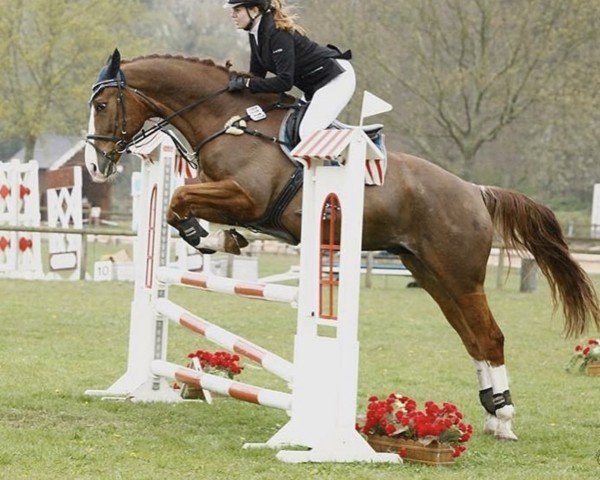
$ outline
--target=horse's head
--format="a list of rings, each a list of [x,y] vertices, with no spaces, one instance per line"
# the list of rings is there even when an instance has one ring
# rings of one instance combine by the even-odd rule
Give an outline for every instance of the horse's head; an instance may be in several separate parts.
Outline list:
[[[146,118],[143,106],[127,88],[125,75],[121,69],[119,51],[116,49],[100,72],[97,82],[93,85],[91,98],[89,102],[91,109],[88,131],[86,138],[85,162],[92,179],[97,182],[104,182],[118,171],[116,167],[121,156],[126,150],[133,135],[141,129]]]

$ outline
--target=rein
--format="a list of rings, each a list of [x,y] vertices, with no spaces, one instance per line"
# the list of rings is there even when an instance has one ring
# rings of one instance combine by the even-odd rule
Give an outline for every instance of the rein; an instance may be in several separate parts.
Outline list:
[[[202,147],[211,141],[223,134],[227,133],[228,130],[233,127],[249,135],[264,139],[273,143],[286,144],[286,142],[282,141],[277,137],[271,136],[246,126],[245,122],[253,119],[252,115],[248,114],[243,117],[237,118],[235,121],[214,133],[202,141],[195,150],[196,156]],[[266,114],[271,111],[280,109],[282,110],[287,109],[298,108],[299,103],[285,104],[280,100],[261,110]]]
[[[164,128],[170,124],[170,120],[195,107],[226,92],[228,88],[223,88],[202,97],[169,115],[165,115],[152,99],[139,90],[126,85],[124,81],[115,79],[95,85],[89,103],[91,103],[93,99],[102,89],[112,87],[118,88],[117,102],[120,107],[121,117],[120,136],[116,136],[119,129],[119,108],[115,116],[114,134],[110,135],[87,134],[85,138],[86,143],[90,144],[95,150],[109,161],[110,168],[114,168],[116,154],[130,153],[130,148],[158,131],[162,131],[172,138],[177,148],[190,166],[197,169],[198,165],[197,156],[200,149],[206,142],[202,142],[192,155],[172,133]],[[138,96],[163,118],[149,129],[140,131],[129,140],[125,139],[127,123],[124,90],[129,90]],[[115,146],[110,152],[106,153],[100,150],[91,140],[102,140],[114,142]]]
[[[190,104],[176,111],[170,115],[164,115],[161,110],[151,98],[138,89],[127,87],[131,91],[136,94],[152,107],[155,111],[161,115],[162,119],[147,130],[142,130],[132,137],[127,146],[127,148],[149,137],[158,131],[162,131],[170,137],[174,142],[177,149],[182,155],[190,166],[195,169],[198,169],[198,154],[201,147],[208,142],[203,141],[191,154],[176,136],[164,128],[170,124],[170,120],[180,115],[185,112],[194,108],[209,100],[218,96],[228,91],[227,87],[202,97]],[[207,139],[212,139],[212,136]]]
[[[116,136],[119,129],[119,109],[115,116],[114,133],[110,135],[88,134],[84,140],[93,147],[97,153],[105,157],[109,162],[107,168],[112,169],[116,163],[115,158],[116,154],[129,153],[130,148],[159,131],[168,135],[173,141],[177,149],[189,165],[195,169],[199,169],[199,152],[207,144],[225,133],[232,126],[250,135],[267,140],[274,143],[285,144],[277,137],[270,136],[246,126],[244,122],[253,118],[250,114],[238,119],[230,125],[219,130],[206,138],[190,153],[187,149],[175,135],[165,127],[171,124],[170,120],[199,105],[228,91],[227,87],[218,90],[202,97],[169,115],[165,115],[162,111],[150,97],[138,89],[130,87],[122,80],[115,79],[102,82],[94,86],[90,104],[93,99],[102,89],[112,87],[118,88],[117,102],[120,107],[121,117],[120,136]],[[129,140],[125,139],[127,123],[124,90],[130,91],[138,96],[160,116],[161,120],[146,130],[142,129]],[[278,109],[284,109],[297,108],[298,103],[286,104],[280,100],[262,110],[266,113]],[[115,144],[114,148],[106,153],[99,149],[91,140],[101,140],[110,141]]]

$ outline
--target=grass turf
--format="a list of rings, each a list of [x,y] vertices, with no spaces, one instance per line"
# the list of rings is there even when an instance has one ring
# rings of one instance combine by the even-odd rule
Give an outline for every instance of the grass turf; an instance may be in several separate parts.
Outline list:
[[[276,461],[273,451],[241,451],[244,441],[266,441],[288,419],[284,412],[226,399],[215,401],[215,405],[185,404],[181,405],[112,403],[84,397],[87,388],[106,388],[126,370],[129,312],[134,286],[124,283],[0,281],[0,479],[160,479],[168,477],[226,479],[439,479],[579,479],[596,477],[600,471],[597,456],[600,450],[600,379],[565,373],[564,368],[578,339],[564,340],[560,316],[552,319],[549,290],[543,281],[535,294],[519,294],[517,272],[511,274],[503,290],[495,290],[495,274],[490,271],[488,293],[492,309],[506,337],[506,356],[517,413],[515,428],[520,442],[502,443],[483,435],[474,369],[457,335],[445,321],[436,305],[422,290],[405,288],[407,278],[375,279],[374,288],[361,292],[359,415],[371,394],[383,395],[394,391],[412,396],[421,404],[427,400],[455,402],[477,430],[464,455],[452,467],[431,467],[415,465],[314,464],[288,465]],[[195,312],[289,359],[291,355],[296,312],[289,307],[172,287],[170,298]],[[187,352],[198,348],[219,349],[175,326],[171,326],[168,360],[184,364]],[[240,380],[271,388],[286,389],[284,383],[247,363]],[[288,269],[289,257],[263,256],[260,273],[264,275]]]

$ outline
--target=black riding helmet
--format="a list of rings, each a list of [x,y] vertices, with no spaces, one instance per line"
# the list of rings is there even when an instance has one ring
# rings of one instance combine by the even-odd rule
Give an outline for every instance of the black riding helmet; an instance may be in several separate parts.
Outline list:
[[[239,6],[243,6],[247,8],[256,6],[260,7],[261,11],[264,12],[269,9],[271,4],[271,0],[228,0],[224,7],[229,7],[233,8]]]
[[[261,14],[266,12],[270,10],[271,4],[271,0],[229,0],[224,6],[224,8],[228,8],[245,7],[251,20],[249,24],[245,28],[246,31],[250,31],[252,28],[256,19],[259,15],[253,18],[248,9],[252,7],[258,6]]]

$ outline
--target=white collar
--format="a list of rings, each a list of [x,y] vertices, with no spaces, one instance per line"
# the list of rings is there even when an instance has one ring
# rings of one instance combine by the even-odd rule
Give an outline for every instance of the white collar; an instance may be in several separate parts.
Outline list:
[[[253,27],[251,28],[250,33],[255,36],[255,37],[258,45],[258,32],[259,28],[262,18],[262,14],[258,16],[254,21]]]

